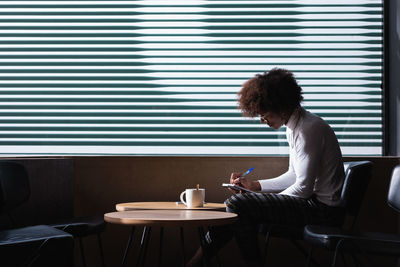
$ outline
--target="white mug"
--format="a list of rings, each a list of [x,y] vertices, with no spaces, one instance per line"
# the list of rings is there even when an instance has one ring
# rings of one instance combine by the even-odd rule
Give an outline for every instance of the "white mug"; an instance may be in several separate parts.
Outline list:
[[[203,207],[205,198],[205,189],[199,188],[201,189],[187,189],[180,194],[180,198],[181,202],[185,204],[186,206],[190,208],[193,207]],[[185,202],[184,197],[186,194],[186,200]]]

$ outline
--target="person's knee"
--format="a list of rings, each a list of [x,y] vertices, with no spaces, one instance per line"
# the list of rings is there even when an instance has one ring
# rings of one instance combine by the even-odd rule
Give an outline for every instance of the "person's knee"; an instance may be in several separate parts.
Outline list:
[[[226,207],[226,211],[229,212],[239,214],[246,210],[245,208],[246,204],[245,205],[246,200],[242,195],[236,194],[237,195],[233,195],[225,201]]]

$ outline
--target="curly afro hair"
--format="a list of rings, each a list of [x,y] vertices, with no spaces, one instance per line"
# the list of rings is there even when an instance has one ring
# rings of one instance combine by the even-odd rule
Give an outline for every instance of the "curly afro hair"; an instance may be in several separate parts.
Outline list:
[[[253,117],[264,114],[267,112],[274,112],[280,114],[284,112],[291,112],[298,107],[303,99],[302,90],[294,77],[293,73],[285,69],[278,68],[274,68],[269,71],[262,74],[258,74],[244,83],[241,90],[238,94],[239,98],[239,108],[241,109],[244,116]]]

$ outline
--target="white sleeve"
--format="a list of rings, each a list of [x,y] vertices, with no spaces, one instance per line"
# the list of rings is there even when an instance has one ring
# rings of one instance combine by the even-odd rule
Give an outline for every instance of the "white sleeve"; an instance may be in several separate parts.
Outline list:
[[[288,171],[279,176],[275,178],[266,179],[260,180],[259,181],[261,187],[261,191],[264,192],[274,193],[278,193],[284,190],[296,182],[296,175],[294,171],[293,170],[293,165],[292,158],[290,155],[289,162],[289,167]]]
[[[274,193],[278,193],[284,190],[290,186],[295,182],[296,178],[296,176],[294,172],[290,170],[288,170],[288,171],[281,175],[275,178],[259,180],[260,185],[261,187],[261,191],[264,192]]]
[[[293,162],[294,173],[296,174],[296,181],[289,187],[281,193],[284,194],[296,196],[304,198],[308,198],[312,196],[314,188],[314,186],[320,163],[321,150],[323,146],[323,141],[322,134],[316,130],[313,132],[303,133],[298,136],[298,140],[296,140],[294,149],[295,149],[294,157]]]

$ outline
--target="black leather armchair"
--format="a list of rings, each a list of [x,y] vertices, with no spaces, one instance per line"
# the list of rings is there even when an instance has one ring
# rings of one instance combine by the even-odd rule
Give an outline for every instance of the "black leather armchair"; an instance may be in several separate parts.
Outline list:
[[[339,228],[327,227],[312,225],[307,225],[304,230],[304,240],[312,246],[324,247],[334,252],[332,263],[332,266],[335,266],[337,262],[337,255],[341,252],[345,251],[355,254],[360,254],[368,257],[368,254],[374,254],[400,257],[400,235],[396,234],[390,234],[378,232],[356,232],[351,230],[347,230]],[[388,205],[393,208],[396,212],[400,213],[400,164],[393,169],[388,195]]]
[[[1,212],[10,213],[15,208],[29,199],[30,191],[29,176],[24,166],[16,162],[4,161],[0,161],[0,181],[1,185],[0,198]],[[100,235],[105,230],[106,224],[102,215],[97,216],[79,217],[71,218],[49,226],[53,227],[68,233],[75,238],[78,238],[81,251],[83,266],[86,266],[83,247],[82,237],[97,234],[102,264],[104,267],[104,261],[103,252]]]
[[[34,226],[15,229],[0,229],[0,266],[66,266],[73,266],[73,236],[67,233],[45,225]],[[13,210],[23,203],[29,198],[30,192],[27,180],[17,178],[25,175],[25,170],[15,163],[9,162],[0,162],[0,212],[3,214],[8,214]]]

